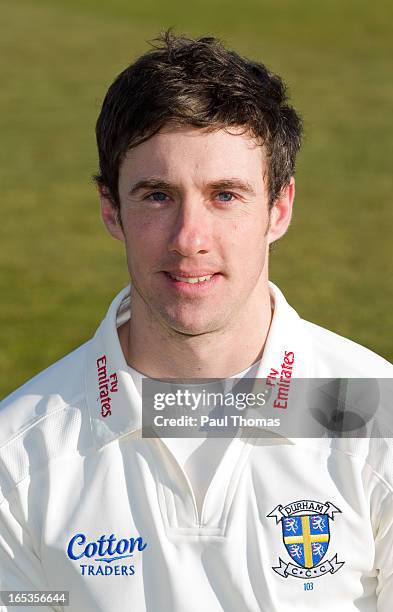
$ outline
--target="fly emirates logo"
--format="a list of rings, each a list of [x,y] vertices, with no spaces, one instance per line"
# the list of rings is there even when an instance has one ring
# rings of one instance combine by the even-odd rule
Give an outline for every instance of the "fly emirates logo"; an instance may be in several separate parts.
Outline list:
[[[118,380],[116,371],[108,376],[107,367],[107,360],[106,355],[103,355],[96,360],[98,379],[98,383],[99,397],[97,398],[100,402],[101,406],[101,414],[103,418],[111,415],[111,403],[112,399],[111,394],[117,392],[118,392]]]
[[[295,357],[295,353],[292,351],[285,351],[280,369],[271,368],[269,375],[266,380],[266,384],[276,390],[277,394],[273,403],[273,407],[276,408],[286,409],[288,406],[289,393]]]

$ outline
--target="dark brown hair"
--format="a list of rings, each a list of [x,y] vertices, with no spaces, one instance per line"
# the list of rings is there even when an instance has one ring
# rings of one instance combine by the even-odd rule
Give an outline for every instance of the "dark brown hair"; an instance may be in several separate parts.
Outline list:
[[[96,133],[99,156],[99,173],[93,177],[97,184],[105,188],[114,205],[119,209],[118,177],[120,165],[127,151],[148,139],[169,123],[178,126],[190,126],[212,130],[234,126],[244,127],[244,132],[255,138],[258,143],[265,146],[267,155],[267,184],[269,196],[269,206],[273,204],[294,173],[296,154],[300,146],[302,129],[301,119],[287,101],[286,87],[280,77],[272,73],[262,64],[240,56],[236,52],[226,49],[220,40],[212,37],[202,37],[194,40],[183,36],[176,36],[169,30],[153,41],[153,49],[143,55],[118,75],[106,94],[96,127]]]

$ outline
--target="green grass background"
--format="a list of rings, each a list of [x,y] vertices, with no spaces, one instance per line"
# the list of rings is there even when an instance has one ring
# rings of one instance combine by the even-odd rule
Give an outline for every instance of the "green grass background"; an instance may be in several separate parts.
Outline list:
[[[272,256],[271,278],[282,287],[290,302],[302,316],[363,344],[393,361],[392,194],[393,122],[392,38],[393,4],[387,1],[303,0],[196,0],[186,4],[182,0],[133,2],[129,0],[0,0],[0,179],[1,183],[0,262],[0,395],[4,395],[90,337],[117,291],[128,282],[122,246],[108,237],[99,218],[98,200],[89,176],[96,170],[94,125],[105,91],[119,71],[149,47],[146,42],[167,26],[189,35],[213,34],[223,38],[231,48],[266,63],[289,83],[292,99],[306,122],[306,138],[298,164],[296,210],[293,225]]]

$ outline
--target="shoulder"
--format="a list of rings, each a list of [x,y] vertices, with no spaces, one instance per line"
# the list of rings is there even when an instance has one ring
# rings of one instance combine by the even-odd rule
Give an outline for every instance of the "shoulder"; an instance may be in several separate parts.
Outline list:
[[[34,377],[4,399],[0,404],[0,499],[10,489],[32,472],[44,466],[54,457],[82,446],[86,448],[90,443],[85,385],[86,354],[90,340]]]
[[[11,437],[40,420],[49,416],[54,412],[73,403],[75,399],[83,393],[84,387],[83,381],[84,377],[86,346],[87,348],[88,342],[73,351],[32,378],[4,399],[0,404],[0,448]]]
[[[390,496],[393,492],[393,427],[392,423],[393,365],[385,359],[371,350],[347,338],[311,322],[301,319],[302,333],[304,340],[310,347],[310,377],[326,379],[326,386],[321,387],[323,393],[319,396],[322,401],[323,411],[319,413],[328,420],[334,415],[332,422],[333,428],[327,438],[305,440],[304,444],[318,446],[351,462],[355,462],[368,467],[363,478],[371,480],[367,486],[379,489]],[[350,434],[353,423],[359,428],[353,438]],[[338,406],[343,421],[335,421]],[[342,386],[328,379],[345,379]]]
[[[371,350],[347,338],[311,322],[301,319],[304,329],[310,337],[312,350],[313,371],[316,377],[331,376],[361,378],[393,378],[393,365],[385,359]]]

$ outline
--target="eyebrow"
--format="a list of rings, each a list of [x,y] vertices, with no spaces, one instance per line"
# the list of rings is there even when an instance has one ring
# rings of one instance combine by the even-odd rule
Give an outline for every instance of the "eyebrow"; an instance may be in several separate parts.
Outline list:
[[[238,190],[255,197],[256,195],[253,185],[249,182],[239,178],[223,178],[211,182],[206,185],[207,188],[211,190],[225,190],[229,189]],[[131,196],[135,195],[138,191],[145,189],[149,189],[162,190],[164,191],[169,190],[179,193],[179,188],[174,184],[159,179],[153,178],[144,178],[136,182],[130,189],[129,194]]]

